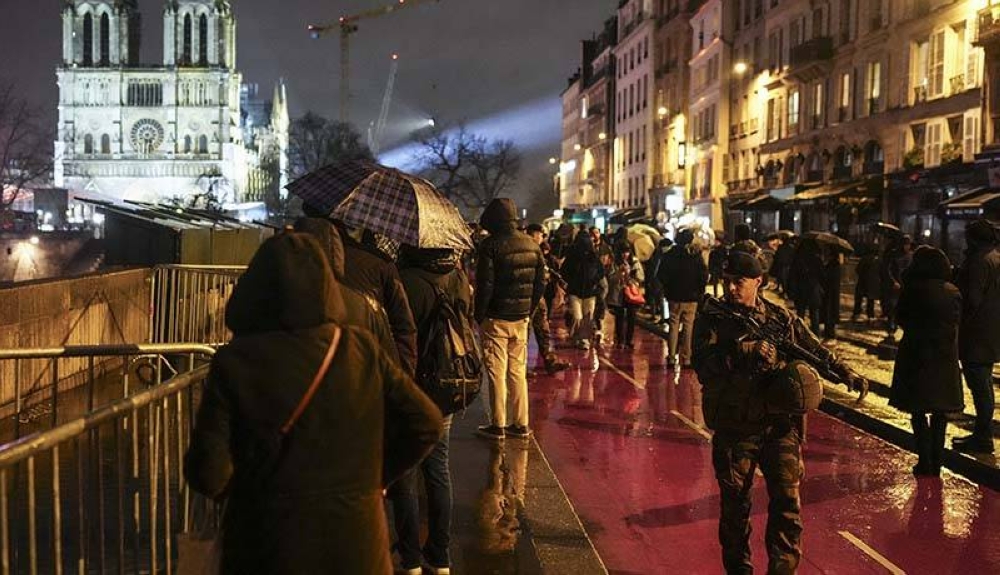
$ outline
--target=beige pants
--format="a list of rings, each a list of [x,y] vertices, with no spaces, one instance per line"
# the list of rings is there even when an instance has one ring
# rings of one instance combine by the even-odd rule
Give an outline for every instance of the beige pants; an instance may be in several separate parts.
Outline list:
[[[670,328],[669,335],[669,358],[672,362],[676,358],[679,350],[679,361],[683,364],[688,364],[691,358],[692,350],[692,340],[693,328],[698,306],[697,302],[669,302],[669,324]],[[678,339],[680,335],[680,348],[678,351]]]
[[[528,414],[527,371],[527,350],[529,319],[510,321],[488,318],[480,325],[483,338],[484,364],[490,381],[491,424],[501,428],[510,424],[528,427],[529,418]],[[507,418],[507,405],[508,393],[510,397],[512,417]]]

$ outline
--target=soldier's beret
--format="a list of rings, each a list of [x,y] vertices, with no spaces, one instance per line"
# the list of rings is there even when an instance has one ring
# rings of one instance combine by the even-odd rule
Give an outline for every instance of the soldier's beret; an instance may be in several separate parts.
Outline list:
[[[737,250],[731,250],[724,266],[724,274],[750,278],[760,278],[763,274],[763,270],[760,262],[757,257],[746,252]]]

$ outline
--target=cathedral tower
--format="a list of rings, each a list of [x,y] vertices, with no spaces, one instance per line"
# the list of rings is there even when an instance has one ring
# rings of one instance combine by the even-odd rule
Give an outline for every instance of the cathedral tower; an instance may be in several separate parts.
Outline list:
[[[235,22],[229,2],[225,0],[167,0],[164,9],[164,65],[171,67],[205,67],[235,69],[235,49],[236,43]]]
[[[62,13],[63,27],[63,65],[69,67],[115,67],[137,65],[139,59],[140,19],[135,0],[93,1],[65,0]]]

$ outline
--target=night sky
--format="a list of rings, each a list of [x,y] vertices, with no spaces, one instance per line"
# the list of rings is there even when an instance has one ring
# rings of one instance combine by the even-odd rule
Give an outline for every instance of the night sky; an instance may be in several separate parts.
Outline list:
[[[559,153],[561,110],[559,95],[580,60],[580,40],[591,37],[614,12],[617,0],[443,0],[416,6],[360,24],[361,30],[352,37],[352,121],[363,130],[377,116],[389,71],[389,54],[401,54],[394,99],[382,148],[385,153],[430,117],[447,126],[463,120],[478,132],[514,139],[525,154],[520,190],[552,171],[546,159]],[[338,112],[339,47],[337,34],[320,40],[309,39],[306,24],[334,20],[340,15],[379,7],[395,0],[231,0],[238,24],[238,66],[247,82],[257,83],[267,95],[280,76],[287,81],[292,117],[311,109],[334,119]],[[56,88],[54,71],[61,54],[60,0],[0,0],[5,5],[0,18],[0,34],[4,47],[0,62],[0,77],[16,82],[25,95],[55,116]],[[162,62],[162,0],[138,0],[143,17],[143,62]],[[402,164],[401,154],[389,154],[391,161]]]

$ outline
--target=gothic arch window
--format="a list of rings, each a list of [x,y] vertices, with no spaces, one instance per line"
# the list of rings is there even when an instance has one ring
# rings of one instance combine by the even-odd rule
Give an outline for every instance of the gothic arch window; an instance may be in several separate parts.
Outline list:
[[[101,154],[107,155],[111,155],[111,139],[109,134],[103,134],[101,138]]]
[[[188,154],[192,153],[192,139],[190,135],[186,135],[184,139],[184,143],[183,152]]]
[[[85,66],[93,66],[93,43],[94,39],[93,30],[93,16],[88,11],[83,18],[83,51],[82,64]]]
[[[208,139],[206,135],[201,135],[198,140],[198,154],[208,154]]]
[[[199,19],[199,66],[208,66],[208,15],[202,14]]]
[[[105,11],[100,18],[99,45],[100,55],[99,64],[103,66],[110,65],[110,16]]]
[[[184,65],[190,65],[192,61],[192,44],[193,26],[191,14],[185,14],[183,22],[183,42],[181,63]]]
[[[84,138],[84,154],[94,154],[94,140],[92,134],[87,134]]]

